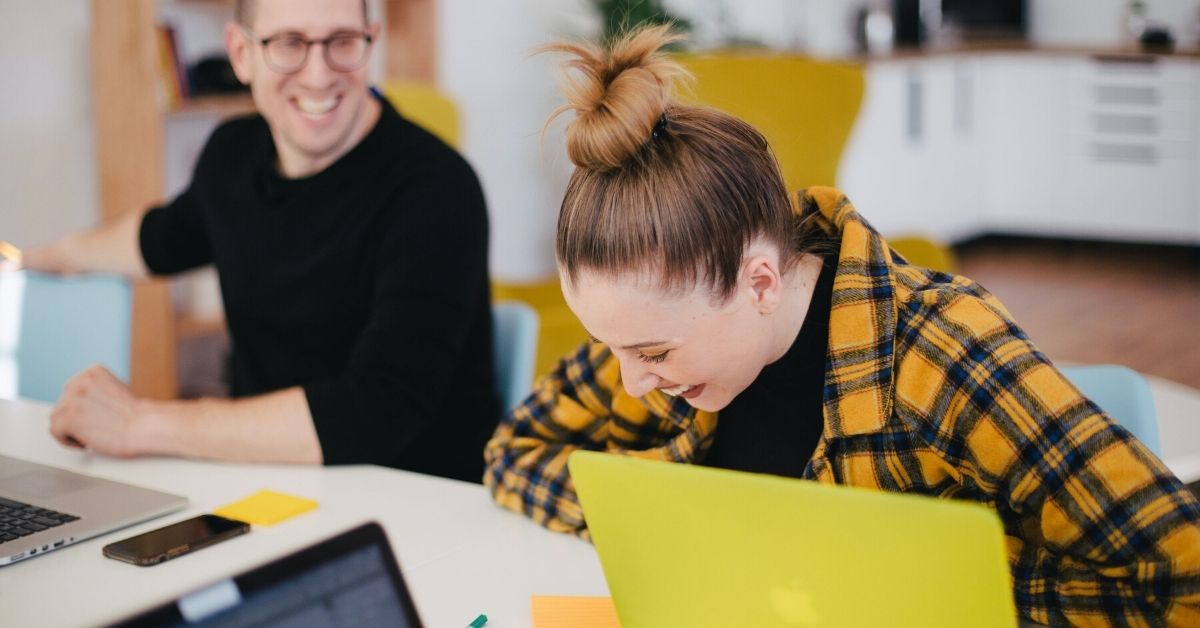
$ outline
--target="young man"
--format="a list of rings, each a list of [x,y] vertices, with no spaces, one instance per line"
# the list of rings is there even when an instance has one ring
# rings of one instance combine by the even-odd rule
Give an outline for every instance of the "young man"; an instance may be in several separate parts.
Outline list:
[[[226,26],[225,41],[236,76],[250,86],[259,115],[226,123],[213,133],[199,160],[189,189],[165,206],[129,214],[114,223],[27,253],[26,267],[56,272],[109,271],[133,277],[175,273],[213,262],[218,270],[233,348],[233,400],[155,401],[140,399],[110,373],[96,366],[70,381],[52,415],[51,432],[62,443],[116,456],[167,455],[234,460],[315,463],[374,463],[479,482],[482,448],[500,413],[493,389],[486,208],[472,169],[453,150],[403,118],[368,88],[366,65],[379,25],[368,23],[363,0],[243,0],[237,3],[237,21]]]

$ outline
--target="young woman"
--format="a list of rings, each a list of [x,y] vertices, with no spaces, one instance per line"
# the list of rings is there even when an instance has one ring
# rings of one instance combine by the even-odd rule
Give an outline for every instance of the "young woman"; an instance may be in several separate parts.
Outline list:
[[[607,47],[561,43],[550,49],[570,54],[575,77],[563,87],[574,119],[567,128],[567,150],[575,166],[560,212],[556,248],[564,296],[595,340],[565,360],[503,421],[486,450],[486,481],[497,502],[553,530],[588,535],[566,466],[569,452],[588,449],[791,476],[825,482],[978,501],[995,509],[1005,524],[1016,603],[1023,617],[1042,623],[1162,623],[1200,625],[1200,507],[1190,493],[1149,451],[1078,392],[1034,346],[996,298],[968,279],[911,266],[895,253],[836,189],[814,188],[789,197],[763,135],[747,124],[721,111],[681,104],[672,98],[672,83],[685,72],[659,50],[675,38],[665,26],[635,31]]]

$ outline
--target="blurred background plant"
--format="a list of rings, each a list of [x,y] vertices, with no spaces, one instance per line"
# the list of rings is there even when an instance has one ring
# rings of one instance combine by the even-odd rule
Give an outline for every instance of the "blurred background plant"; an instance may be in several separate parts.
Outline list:
[[[693,29],[689,20],[672,14],[665,8],[660,0],[593,0],[593,4],[601,14],[605,40],[610,40],[635,27],[645,24],[656,24],[671,23],[678,32],[688,33]]]

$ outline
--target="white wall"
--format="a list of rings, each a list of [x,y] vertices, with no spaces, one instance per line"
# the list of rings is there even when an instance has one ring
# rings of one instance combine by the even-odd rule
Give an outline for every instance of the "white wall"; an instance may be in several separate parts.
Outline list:
[[[504,281],[533,281],[554,275],[553,242],[556,217],[571,165],[566,157],[559,123],[539,143],[539,133],[547,117],[562,101],[555,83],[557,60],[547,55],[530,56],[535,47],[563,37],[585,37],[593,35],[598,27],[587,0],[509,0],[505,2],[485,2],[477,0],[441,0],[438,9],[438,68],[441,86],[460,107],[462,149],[481,177],[489,207],[492,233],[491,266],[493,275]]]
[[[816,56],[840,56],[853,52],[853,22],[856,11],[862,3],[843,0],[664,0],[664,5],[672,14],[689,20],[693,28],[690,45],[700,48],[726,47],[735,42],[752,42],[776,49],[803,50]]]
[[[65,234],[94,224],[99,217],[92,119],[89,62],[89,3],[85,0],[55,0],[51,2],[0,1],[0,85],[5,85],[5,96],[0,102],[0,190],[4,194],[0,207],[0,237],[24,248],[45,243]]]
[[[1036,43],[1046,45],[1119,46],[1127,42],[1128,38],[1123,28],[1128,0],[1028,0],[1029,36]],[[1151,22],[1167,25],[1178,45],[1186,47],[1200,46],[1200,0],[1146,0],[1147,17]]]

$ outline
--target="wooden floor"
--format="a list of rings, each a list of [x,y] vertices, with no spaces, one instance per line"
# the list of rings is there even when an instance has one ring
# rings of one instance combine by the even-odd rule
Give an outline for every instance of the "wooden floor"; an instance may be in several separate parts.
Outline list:
[[[956,246],[960,273],[977,281],[999,298],[1038,347],[1053,360],[1086,363],[1116,363],[1200,389],[1200,249],[1002,237],[988,237]]]

